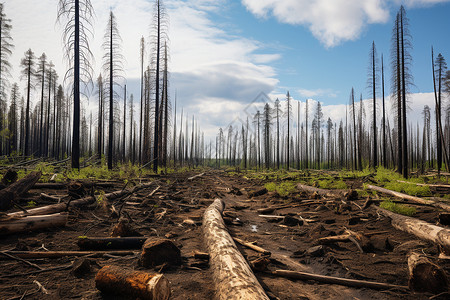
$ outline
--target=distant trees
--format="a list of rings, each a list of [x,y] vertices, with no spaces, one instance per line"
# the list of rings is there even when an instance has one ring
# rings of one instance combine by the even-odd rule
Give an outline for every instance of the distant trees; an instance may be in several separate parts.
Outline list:
[[[0,133],[4,127],[4,120],[6,116],[6,89],[8,88],[11,68],[11,64],[9,60],[12,53],[13,46],[12,42],[12,38],[10,32],[12,28],[10,19],[8,19],[4,11],[4,4],[0,2]],[[0,155],[2,155],[3,149],[3,138],[4,137],[0,136]]]

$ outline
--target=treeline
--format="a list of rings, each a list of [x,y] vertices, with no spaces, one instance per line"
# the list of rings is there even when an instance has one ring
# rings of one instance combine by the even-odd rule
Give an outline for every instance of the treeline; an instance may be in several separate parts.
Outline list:
[[[387,168],[395,168],[407,178],[412,168],[422,172],[430,168],[437,168],[439,173],[444,165],[448,169],[450,142],[450,105],[444,107],[443,98],[450,95],[450,73],[447,69],[444,57],[440,54],[435,58],[431,53],[433,76],[429,83],[433,82],[435,99],[434,113],[428,104],[423,109],[423,124],[407,122],[407,112],[410,88],[412,84],[411,64],[412,60],[411,54],[412,45],[408,19],[403,5],[396,15],[392,33],[390,58],[391,74],[389,96],[385,91],[385,71],[383,54],[379,58],[374,41],[370,47],[367,86],[370,91],[369,100],[363,101],[363,96],[358,97],[352,87],[344,119],[336,120],[330,119],[324,120],[321,103],[316,101],[307,100],[303,102],[292,100],[289,91],[282,102],[278,99],[272,104],[266,103],[262,111],[258,111],[239,128],[228,127],[225,131],[221,128],[216,138],[216,167],[224,164],[249,168],[292,168],[301,169],[316,168],[361,170],[368,166],[375,168],[381,165]],[[293,115],[292,106],[297,106],[297,116]],[[392,115],[388,116],[388,105],[391,106]],[[434,114],[435,127],[430,123]],[[291,125],[296,118],[296,126]]]
[[[132,94],[127,93],[126,76],[124,69],[125,58],[122,54],[122,42],[118,25],[114,14],[111,10],[105,29],[102,47],[103,52],[101,73],[94,79],[92,64],[94,58],[88,42],[93,39],[93,25],[94,11],[90,0],[75,0],[71,1],[59,0],[57,20],[62,28],[65,55],[69,69],[62,79],[57,73],[51,59],[44,53],[39,57],[30,49],[25,53],[20,65],[22,75],[20,79],[25,86],[25,90],[21,91],[17,82],[12,83],[11,73],[13,64],[10,60],[14,47],[11,32],[11,20],[7,18],[4,4],[0,4],[0,155],[19,156],[51,157],[59,160],[72,156],[72,167],[79,168],[80,157],[106,157],[110,169],[118,162],[130,162],[152,167],[156,171],[158,167],[166,167],[170,161],[175,159],[175,152],[182,159],[189,155],[188,151],[180,150],[188,139],[184,137],[183,126],[179,131],[181,143],[175,147],[176,124],[171,124],[172,110],[169,88],[169,68],[168,17],[161,0],[155,0],[149,39],[141,38],[139,55],[140,65],[140,94],[136,97]],[[83,109],[81,103],[83,98],[96,98],[98,102],[98,111]],[[197,157],[204,154],[196,153]]]

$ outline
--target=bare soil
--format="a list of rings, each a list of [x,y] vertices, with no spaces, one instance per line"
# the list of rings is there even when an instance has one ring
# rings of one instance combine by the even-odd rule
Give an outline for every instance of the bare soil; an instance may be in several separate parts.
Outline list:
[[[372,207],[362,209],[367,198],[360,197],[352,202],[341,199],[311,199],[312,195],[296,193],[284,198],[272,192],[249,199],[246,194],[264,186],[264,180],[250,180],[238,175],[230,175],[222,171],[210,170],[191,181],[187,178],[199,173],[193,172],[142,179],[143,182],[153,181],[152,185],[130,196],[107,203],[96,203],[87,207],[69,209],[69,221],[66,227],[38,231],[0,237],[0,250],[79,250],[77,243],[79,236],[109,237],[120,216],[129,220],[135,230],[147,237],[165,237],[171,239],[181,250],[183,264],[178,267],[158,266],[150,271],[161,271],[171,281],[172,299],[214,299],[214,288],[208,262],[193,257],[193,250],[205,252],[201,226],[203,213],[216,197],[223,199],[226,205],[225,218],[231,235],[256,244],[272,253],[268,270],[282,269],[311,272],[318,274],[388,283],[408,286],[407,253],[412,249],[419,249],[449,273],[450,261],[437,258],[439,251],[438,247],[393,228],[389,219],[379,215]],[[38,269],[19,261],[8,259],[0,253],[0,299],[129,299],[125,297],[105,295],[96,290],[94,280],[96,272],[103,266],[111,264],[140,270],[144,270],[138,263],[140,251],[136,250],[135,255],[124,256],[90,257],[91,271],[79,278],[73,274],[71,264],[78,258],[68,257],[56,259],[28,259],[43,269],[62,267],[67,268],[31,274]],[[378,291],[365,288],[353,288],[310,281],[291,280],[274,276],[267,272],[254,272],[271,299],[429,299],[432,295],[399,290]],[[322,252],[310,254],[307,250],[317,245],[317,238],[342,234],[346,228],[367,235],[373,247],[362,254],[353,242],[341,242],[324,246]],[[259,216],[257,209],[288,204],[288,206],[270,213],[276,215],[289,215],[303,221],[302,225],[289,226],[280,221],[270,221]],[[51,204],[49,200],[43,201],[39,196],[42,192],[53,195],[67,195],[67,190],[32,189],[19,203],[25,207],[31,199],[39,206]],[[438,220],[437,209],[418,205],[416,217],[435,224]],[[237,245],[248,261],[256,258],[261,254]],[[124,183],[117,182],[108,187],[102,188],[106,193],[124,188]],[[48,290],[48,295],[42,294],[34,280],[38,282]],[[361,186],[357,178],[346,183],[350,186]],[[159,190],[150,197],[151,192],[159,186]],[[145,206],[140,205],[143,200],[148,201]]]

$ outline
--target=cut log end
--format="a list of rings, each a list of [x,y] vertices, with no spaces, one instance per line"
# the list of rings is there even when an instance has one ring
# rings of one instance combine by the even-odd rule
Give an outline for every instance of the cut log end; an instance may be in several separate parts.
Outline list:
[[[143,299],[162,300],[169,299],[171,292],[169,282],[162,274],[144,272],[125,269],[116,266],[108,265],[99,270],[95,278],[96,287],[105,294],[118,294],[136,297]]]
[[[411,253],[408,258],[409,277],[409,281],[408,283],[411,290],[418,292],[428,292],[436,294],[448,291],[449,285],[448,279],[445,271],[435,264],[430,261],[425,257],[417,253]]]

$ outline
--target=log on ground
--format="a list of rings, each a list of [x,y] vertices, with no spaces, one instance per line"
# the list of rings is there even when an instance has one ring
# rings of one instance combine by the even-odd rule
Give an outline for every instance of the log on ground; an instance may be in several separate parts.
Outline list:
[[[109,265],[99,270],[95,278],[96,287],[104,293],[114,295],[118,294],[135,297],[136,298],[154,300],[162,300],[169,299],[171,292],[169,282],[162,274],[130,270],[115,266]]]
[[[436,294],[448,291],[449,285],[448,279],[446,274],[444,270],[437,265],[433,263],[423,255],[415,252],[411,252],[408,257],[408,261],[409,279],[408,283],[411,290],[419,292],[430,292]]]
[[[391,284],[359,280],[351,279],[336,277],[314,274],[305,272],[299,272],[287,270],[277,270],[271,273],[274,275],[284,277],[292,279],[307,280],[313,280],[318,281],[323,283],[336,284],[347,286],[362,288],[368,288],[382,290],[395,289],[399,289],[406,290],[409,288],[405,286],[400,286]]]
[[[205,211],[203,219],[203,234],[206,247],[210,255],[210,263],[213,273],[213,280],[216,291],[216,299],[227,299],[231,300],[238,299],[256,299],[260,300],[269,299],[244,258],[237,248],[226,228],[222,216],[224,205],[221,199],[216,199]]]
[[[68,220],[68,213],[55,213],[57,214],[34,216],[30,216],[17,219],[11,219],[7,221],[0,222],[0,235],[5,235],[15,233],[24,232],[53,227],[58,227],[65,226]]]
[[[440,245],[446,249],[447,251],[450,250],[450,230],[439,226],[434,225],[418,219],[397,214],[379,207],[375,206],[378,211],[382,214],[390,218],[391,218],[391,224],[399,230],[412,234],[421,239],[433,242]]]
[[[446,211],[450,211],[450,205],[443,203],[433,201],[414,196],[409,195],[402,193],[390,190],[376,186],[371,185],[367,185],[367,188],[375,191],[389,195],[400,198],[405,200],[409,200],[415,202],[429,205],[446,210]]]
[[[24,195],[28,190],[32,188],[34,184],[38,181],[41,176],[41,172],[32,172],[20,180],[10,185],[4,189],[0,190],[0,210],[5,210],[11,207],[14,201],[19,197]]]

